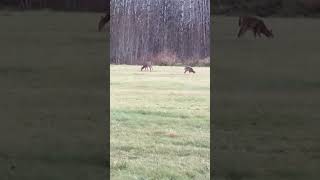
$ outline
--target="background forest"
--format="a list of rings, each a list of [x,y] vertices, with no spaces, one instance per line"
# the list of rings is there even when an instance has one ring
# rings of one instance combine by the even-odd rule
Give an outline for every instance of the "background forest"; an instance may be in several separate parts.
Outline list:
[[[120,64],[139,64],[150,59],[154,64],[161,65],[192,64],[210,65],[210,4],[210,0],[119,0],[116,1],[111,1],[111,14],[110,31],[111,47],[110,51],[111,57],[111,63]]]

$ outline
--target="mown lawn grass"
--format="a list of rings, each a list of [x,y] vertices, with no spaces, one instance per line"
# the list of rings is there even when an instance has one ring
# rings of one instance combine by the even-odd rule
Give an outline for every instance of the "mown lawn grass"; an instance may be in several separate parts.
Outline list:
[[[111,65],[110,81],[111,107],[111,179],[209,179],[210,165],[210,126],[210,69],[203,67],[195,68],[196,74],[184,74],[183,67],[166,67],[154,66],[154,72],[140,72],[140,66],[118,65]]]

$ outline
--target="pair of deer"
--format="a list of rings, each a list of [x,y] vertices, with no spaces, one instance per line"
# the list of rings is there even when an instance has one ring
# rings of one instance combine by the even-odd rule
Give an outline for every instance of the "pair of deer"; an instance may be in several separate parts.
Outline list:
[[[110,13],[107,12],[105,16],[101,16],[100,20],[98,24],[98,31],[100,32],[103,28],[108,21],[109,23],[110,17]],[[141,72],[144,68],[145,69],[147,70],[149,67],[150,72],[153,68],[152,69],[152,64],[149,60],[148,62],[144,63],[141,69]],[[191,73],[191,72],[194,73],[195,73],[195,72],[192,67],[188,66],[185,67],[185,71],[184,73],[188,72]]]
[[[150,71],[153,70],[152,65],[153,64],[149,61],[145,63],[144,63],[141,68],[141,71],[145,69],[146,70],[148,70],[148,67]],[[184,68],[185,72],[184,73],[188,72],[191,73],[191,72],[194,73],[195,73],[195,72],[192,67],[188,66],[187,66]]]

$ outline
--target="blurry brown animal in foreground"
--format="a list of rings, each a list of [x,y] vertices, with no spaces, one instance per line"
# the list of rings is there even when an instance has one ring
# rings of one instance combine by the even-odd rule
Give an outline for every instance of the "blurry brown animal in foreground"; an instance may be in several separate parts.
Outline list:
[[[184,68],[185,72],[184,73],[188,72],[191,73],[191,72],[194,73],[195,73],[195,72],[192,67],[188,66],[187,66]]]
[[[148,70],[148,67],[150,71],[153,70],[152,65],[153,64],[149,61],[147,62],[146,62],[142,65],[141,70],[142,71],[144,69]]]
[[[106,23],[108,23],[110,19],[110,13],[108,13],[104,16],[101,16],[100,20],[98,24],[98,31],[100,32],[102,30]]]
[[[274,36],[271,29],[269,30],[264,23],[263,20],[258,19],[258,18],[247,16],[242,16],[240,17],[239,18],[239,25],[240,29],[238,33],[238,38],[240,38],[246,31],[250,30],[254,33],[254,37],[256,37],[257,34],[260,38],[262,33],[263,34],[267,37],[269,38],[273,38]]]

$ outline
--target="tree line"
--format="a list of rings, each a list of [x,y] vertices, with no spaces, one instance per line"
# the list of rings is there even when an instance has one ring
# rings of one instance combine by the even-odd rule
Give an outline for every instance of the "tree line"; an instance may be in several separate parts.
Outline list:
[[[111,57],[111,63],[122,64],[139,64],[148,60],[152,60],[156,64],[171,64],[180,63],[185,64],[192,61],[204,59],[209,59],[210,53],[210,0],[111,0],[111,10],[110,33],[111,47],[110,51]]]

